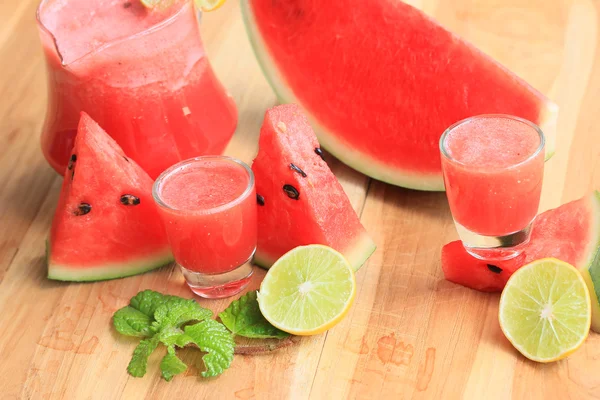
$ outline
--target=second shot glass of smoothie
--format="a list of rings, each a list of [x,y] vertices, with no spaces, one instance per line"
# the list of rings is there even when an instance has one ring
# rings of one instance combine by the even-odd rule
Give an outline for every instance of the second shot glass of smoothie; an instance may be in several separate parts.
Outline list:
[[[543,132],[535,124],[520,118],[507,115],[482,115],[463,120],[448,128],[441,137],[440,146],[445,187],[452,215],[461,240],[469,254],[481,259],[507,259],[517,256],[529,239],[531,225],[537,213],[541,194],[545,155],[545,144]]]
[[[253,271],[250,262],[256,248],[257,235],[256,198],[254,176],[249,166],[237,159],[223,156],[206,156],[187,160],[173,166],[160,175],[153,186],[153,197],[158,206],[176,261],[180,266],[186,281],[191,290],[199,296],[207,298],[220,298],[235,295],[244,289],[248,284]]]

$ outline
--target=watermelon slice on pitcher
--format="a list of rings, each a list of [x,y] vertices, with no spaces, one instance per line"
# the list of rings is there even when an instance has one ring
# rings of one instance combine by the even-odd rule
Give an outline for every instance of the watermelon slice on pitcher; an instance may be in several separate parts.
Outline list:
[[[255,261],[258,265],[268,268],[281,256],[297,246],[312,244],[328,245],[343,254],[357,271],[374,251],[376,246],[362,225],[340,184],[323,159],[319,143],[305,115],[297,105],[291,104],[274,107],[266,112],[260,135],[259,152],[251,167],[255,175],[258,206],[258,239]]]
[[[329,152],[348,165],[372,177],[395,185],[424,190],[443,190],[438,141],[443,131],[455,122],[478,114],[499,113],[515,115],[530,120],[541,127],[546,136],[548,156],[553,153],[558,107],[534,88],[470,44],[448,31],[422,12],[399,0],[240,0],[248,34],[258,59],[268,80],[282,103],[298,103],[305,109],[320,141]]]
[[[502,291],[509,278],[518,268],[535,260],[551,257],[564,261],[578,268],[588,284],[592,300],[593,317],[592,326],[595,331],[600,331],[600,262],[600,192],[595,192],[581,199],[567,203],[555,209],[546,211],[537,217],[532,228],[531,238],[521,255],[514,259],[490,264],[469,255],[459,240],[446,244],[442,250],[442,268],[446,279],[458,284],[481,291],[496,292]]]
[[[82,112],[74,147],[65,175],[59,200],[52,224],[48,246],[48,278],[69,281],[91,281],[124,277],[144,272],[170,263],[173,259],[164,229],[157,213],[151,193],[153,182],[147,173],[132,160],[127,157],[115,141],[86,114]]]

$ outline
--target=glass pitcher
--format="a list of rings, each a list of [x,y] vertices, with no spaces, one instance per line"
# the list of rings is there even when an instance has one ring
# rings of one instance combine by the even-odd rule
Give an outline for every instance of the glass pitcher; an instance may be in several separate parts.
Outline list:
[[[166,10],[148,11],[136,0],[42,0],[37,12],[37,21],[47,64],[49,87],[49,98],[46,118],[41,138],[43,152],[52,167],[62,174],[66,168],[76,133],[81,110],[85,111],[118,142],[128,156],[132,158],[154,178],[167,168],[181,160],[201,155],[222,153],[233,134],[237,124],[237,112],[235,104],[215,75],[209,63],[200,37],[197,11],[191,1],[178,1]]]

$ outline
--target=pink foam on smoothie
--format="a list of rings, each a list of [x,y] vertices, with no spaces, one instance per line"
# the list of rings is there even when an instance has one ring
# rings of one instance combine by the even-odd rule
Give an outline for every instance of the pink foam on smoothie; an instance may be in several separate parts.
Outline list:
[[[508,167],[523,161],[530,157],[540,147],[540,138],[538,132],[530,125],[517,120],[499,117],[489,117],[466,122],[455,127],[446,137],[445,144],[448,154],[457,161],[468,166],[473,166],[499,168]]]
[[[66,64],[78,59],[108,43],[140,33],[176,13],[181,7],[175,5],[161,9],[148,9],[138,0],[47,0],[42,6],[40,13],[41,22],[54,36],[63,60]],[[182,0],[178,0],[173,3],[181,3]]]
[[[208,161],[200,163],[191,164],[167,177],[161,186],[160,195],[163,202],[170,207],[182,210],[206,210],[226,204],[233,201],[241,196],[247,188],[249,183],[249,176],[241,166],[232,162],[221,162]]]

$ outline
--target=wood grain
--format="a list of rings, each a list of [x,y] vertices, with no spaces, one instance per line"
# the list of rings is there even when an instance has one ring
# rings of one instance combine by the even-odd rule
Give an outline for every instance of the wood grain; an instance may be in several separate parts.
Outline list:
[[[296,345],[272,354],[236,357],[231,369],[217,379],[201,380],[196,367],[169,383],[160,380],[157,365],[161,355],[154,355],[146,378],[130,378],[124,370],[135,344],[111,330],[111,315],[141,289],[150,288],[191,298],[180,273],[171,267],[128,279],[88,284],[66,284],[45,279],[44,245],[62,180],[45,163],[39,148],[39,134],[46,106],[45,68],[34,19],[37,0],[4,0],[0,5],[0,207],[0,387],[1,399],[37,398],[112,398],[301,399],[509,398],[578,399],[599,398],[600,375],[595,373],[600,355],[600,337],[593,333],[581,350],[568,359],[551,365],[538,365],[520,357],[503,336],[496,321],[498,297],[470,291],[442,280],[439,258],[442,244],[457,238],[443,193],[415,192],[372,181],[328,156],[328,161],[379,248],[358,275],[358,298],[347,319],[326,334],[302,339]],[[547,164],[541,209],[551,208],[600,186],[600,143],[596,119],[600,112],[599,2],[591,0],[409,0],[417,6],[509,67],[557,102],[561,108],[556,156]],[[203,16],[202,33],[212,64],[238,104],[240,121],[237,134],[225,152],[250,162],[257,150],[257,137],[265,109],[277,103],[252,54],[235,0],[231,0],[218,12]],[[227,306],[228,300],[199,302],[217,313]],[[182,357],[190,366],[200,361],[195,351],[182,351]],[[265,272],[257,269],[251,287],[257,288]]]

